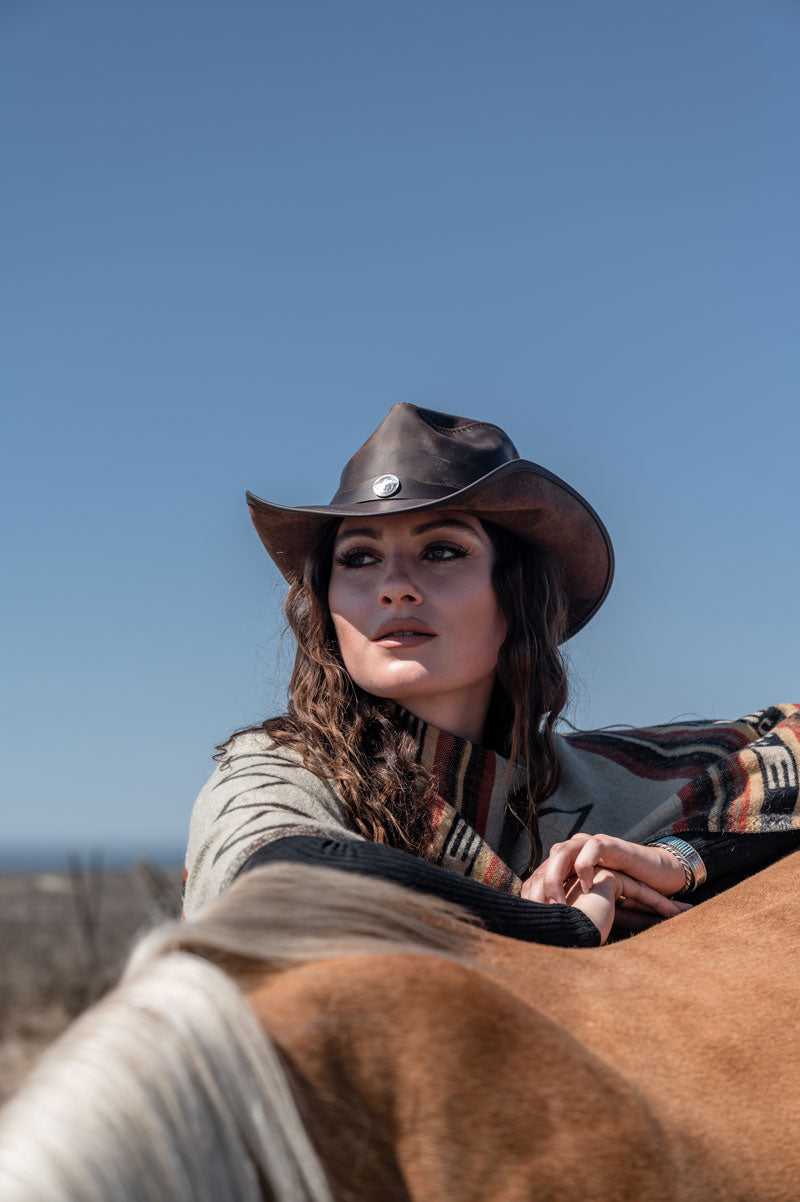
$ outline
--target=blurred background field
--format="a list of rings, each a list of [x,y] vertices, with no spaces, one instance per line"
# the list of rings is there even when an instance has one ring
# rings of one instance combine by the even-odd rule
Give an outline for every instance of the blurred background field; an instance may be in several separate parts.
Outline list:
[[[0,1101],[14,1090],[42,1050],[87,1006],[98,999],[116,980],[136,935],[154,925],[180,914],[182,869],[142,859],[125,867],[107,863],[99,856],[69,856],[63,870],[0,872],[0,947],[3,953],[0,976]]]

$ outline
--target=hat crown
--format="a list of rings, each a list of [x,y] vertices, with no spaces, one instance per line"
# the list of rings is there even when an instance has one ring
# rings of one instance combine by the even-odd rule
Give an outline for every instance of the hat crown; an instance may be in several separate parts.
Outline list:
[[[310,558],[330,524],[343,518],[429,512],[447,507],[472,513],[481,520],[508,529],[531,548],[532,556],[543,550],[553,556],[562,574],[568,603],[567,638],[583,627],[604,601],[613,578],[613,551],[607,531],[589,503],[555,474],[528,459],[521,459],[509,437],[496,425],[402,403],[394,405],[385,419],[345,466],[337,493],[329,505],[285,506],[247,494],[253,520],[263,544],[288,581],[301,580],[309,568]]]
[[[495,469],[520,457],[516,448],[504,431],[493,424],[422,408],[408,403],[394,404],[385,419],[345,466],[333,504],[372,481],[388,476],[397,477],[401,496],[406,499],[416,485],[423,484],[446,492],[466,487]]]

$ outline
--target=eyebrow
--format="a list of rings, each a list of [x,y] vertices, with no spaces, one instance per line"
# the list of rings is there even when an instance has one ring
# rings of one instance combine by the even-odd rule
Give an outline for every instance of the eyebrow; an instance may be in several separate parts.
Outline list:
[[[439,518],[421,524],[413,528],[412,535],[418,535],[437,528],[455,528],[468,531],[474,535],[476,533],[475,528],[468,523],[456,518]],[[379,526],[363,526],[356,528],[349,528],[337,537],[336,542],[352,537],[367,537],[379,540],[383,537]]]

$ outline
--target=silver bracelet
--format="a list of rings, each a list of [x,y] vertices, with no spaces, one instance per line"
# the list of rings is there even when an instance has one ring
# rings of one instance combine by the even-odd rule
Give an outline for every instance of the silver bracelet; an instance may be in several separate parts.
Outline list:
[[[675,836],[666,836],[656,841],[651,845],[665,848],[676,858],[683,869],[685,878],[684,886],[676,892],[680,894],[694,890],[701,886],[707,879],[707,873],[705,865],[700,855],[691,844]]]

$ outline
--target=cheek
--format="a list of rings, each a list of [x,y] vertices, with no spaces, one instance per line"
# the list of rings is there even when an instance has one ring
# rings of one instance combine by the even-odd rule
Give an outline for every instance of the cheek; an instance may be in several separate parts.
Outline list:
[[[494,601],[487,623],[486,629],[490,632],[489,639],[494,656],[496,658],[508,632],[507,621],[495,596]]]
[[[359,637],[358,632],[350,623],[340,616],[338,617],[334,616],[333,621],[334,629],[343,659],[354,652],[358,645]]]
[[[328,593],[328,604],[341,655],[346,667],[350,671],[352,659],[358,653],[359,643],[364,641],[360,631],[358,599],[351,591],[332,581]]]
[[[341,639],[341,629],[350,619],[353,607],[352,602],[348,597],[348,591],[344,589],[339,581],[334,576],[330,583],[328,591],[328,606],[337,635]]]
[[[467,615],[465,626],[475,647],[479,647],[487,652],[498,652],[507,634],[507,623],[493,586],[490,582],[484,580],[466,605]]]
[[[359,616],[363,610],[367,597],[367,590],[358,578],[352,578],[336,572],[332,575],[328,590],[328,607],[333,617],[345,620],[354,625],[359,625]]]
[[[346,671],[354,680],[358,678],[359,674],[360,657],[357,636],[352,627],[346,622],[334,616],[333,624],[342,662]]]

